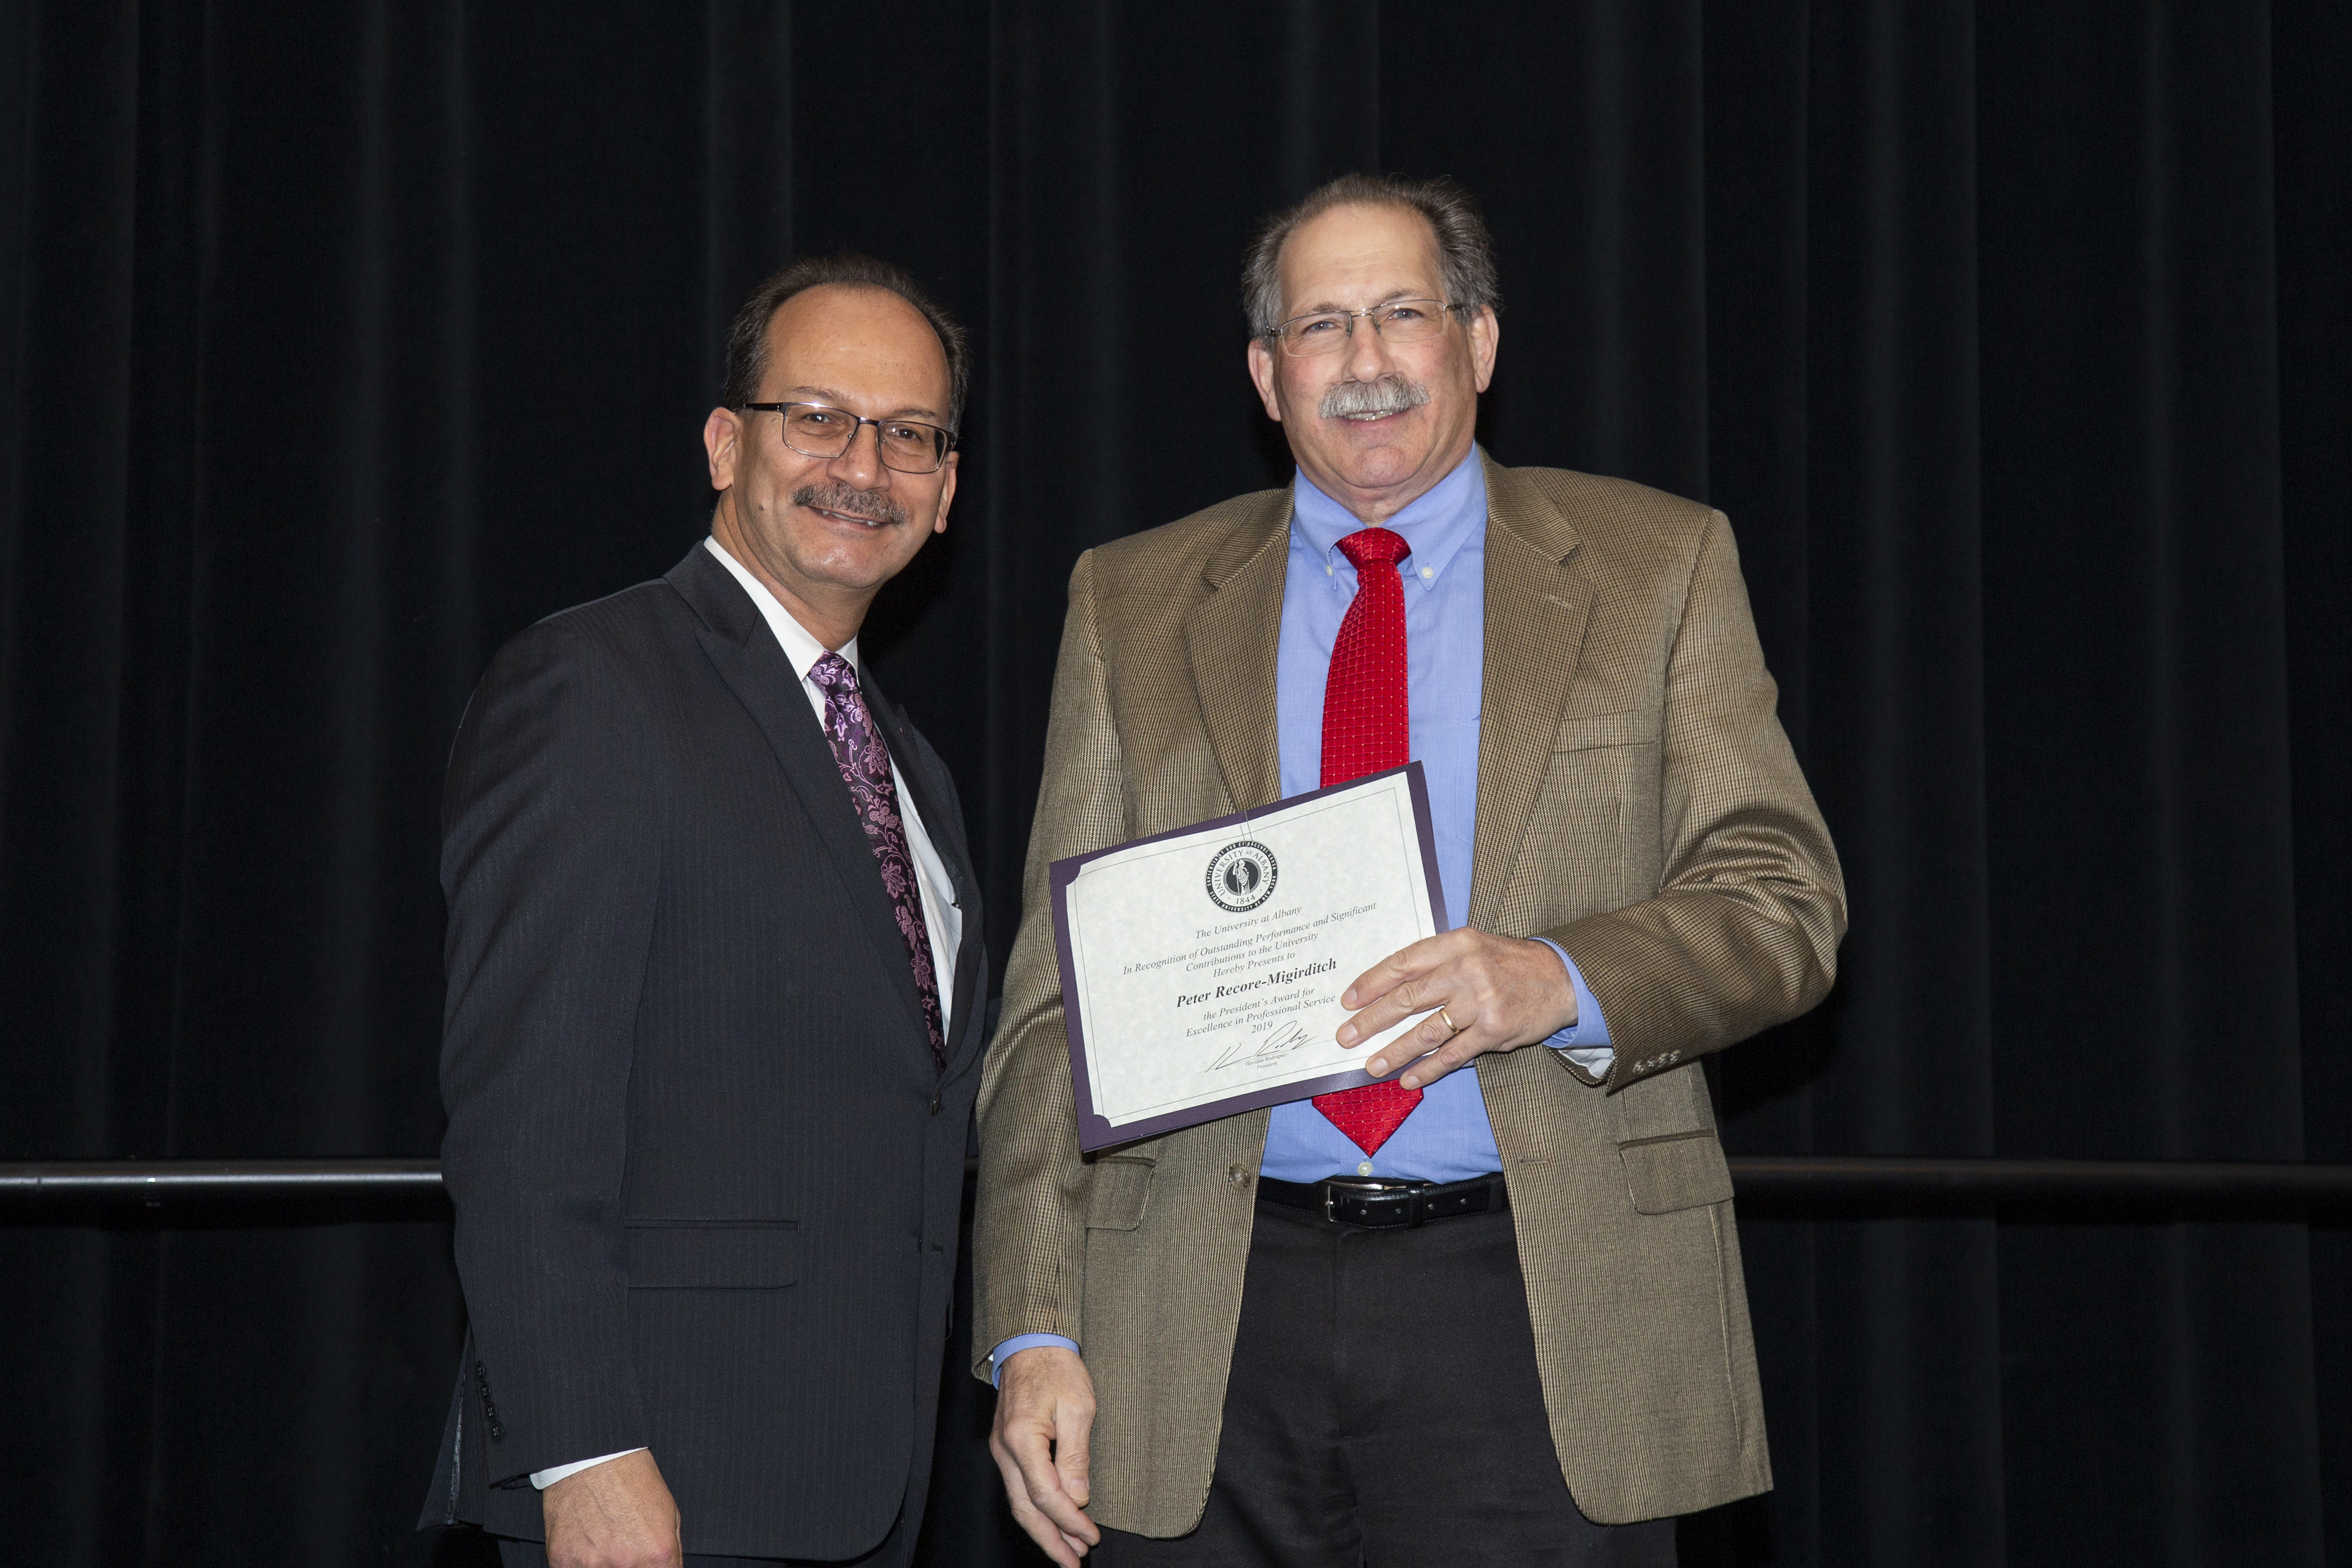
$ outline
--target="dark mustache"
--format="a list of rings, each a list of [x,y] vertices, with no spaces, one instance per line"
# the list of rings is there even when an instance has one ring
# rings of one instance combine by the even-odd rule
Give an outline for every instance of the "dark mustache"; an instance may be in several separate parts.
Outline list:
[[[794,490],[791,498],[794,505],[897,525],[904,524],[908,520],[904,507],[887,494],[860,490],[836,480],[804,484]]]

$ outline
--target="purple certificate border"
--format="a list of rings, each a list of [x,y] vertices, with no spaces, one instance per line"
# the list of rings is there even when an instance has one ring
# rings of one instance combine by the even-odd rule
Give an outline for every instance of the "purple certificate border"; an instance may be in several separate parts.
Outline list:
[[[1415,760],[1402,766],[1244,811],[1051,863],[1050,886],[1080,1151],[1087,1153],[1252,1110],[1288,1102],[1377,1081],[1360,1068],[1258,1089],[1117,1127],[1095,1111],[1079,1010],[1067,1000],[1076,992],[1076,979],[1067,912],[1067,889],[1089,863],[1118,851],[1218,828],[1240,828],[1269,814],[1403,773],[1406,778],[1435,931],[1450,930],[1434,843],[1433,821],[1423,765]]]

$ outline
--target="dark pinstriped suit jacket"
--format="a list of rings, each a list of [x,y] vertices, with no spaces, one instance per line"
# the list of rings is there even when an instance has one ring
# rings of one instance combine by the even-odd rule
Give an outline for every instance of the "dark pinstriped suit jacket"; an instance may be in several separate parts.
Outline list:
[[[835,1559],[867,1550],[924,1500],[957,1241],[965,1132],[982,1050],[981,913],[955,789],[935,752],[868,680],[866,699],[952,881],[963,915],[945,1078],[934,1070],[902,938],[826,741],[773,635],[739,584],[699,544],[663,579],[550,617],[508,644],[482,679],[456,740],[446,784],[442,874],[447,903],[444,1163],[470,1330],[425,1522],[469,1521],[519,1538],[542,1533],[532,1470],[649,1446],[680,1505],[688,1552]]]

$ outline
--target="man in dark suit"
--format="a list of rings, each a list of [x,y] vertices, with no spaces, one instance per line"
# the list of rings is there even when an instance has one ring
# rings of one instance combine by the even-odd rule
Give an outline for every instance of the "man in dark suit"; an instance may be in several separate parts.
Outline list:
[[[956,483],[955,428],[967,380],[962,333],[898,268],[847,256],[798,263],[761,285],[733,326],[724,402],[706,421],[714,529],[666,577],[550,617],[509,643],[484,677],[458,733],[447,777],[442,872],[447,904],[444,1164],[470,1328],[426,1522],[477,1521],[499,1537],[506,1562],[577,1568],[735,1560],[904,1563],[920,1526],[954,1264],[966,1128],[982,1053],[981,918],[956,794],[938,757],[859,666],[856,635],[875,595],[946,522]]]

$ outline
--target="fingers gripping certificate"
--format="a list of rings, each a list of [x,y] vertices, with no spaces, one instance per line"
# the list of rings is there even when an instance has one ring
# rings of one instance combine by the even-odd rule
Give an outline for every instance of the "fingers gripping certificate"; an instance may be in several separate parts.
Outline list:
[[[1370,1082],[1360,1064],[1428,1015],[1411,1017],[1354,1048],[1341,1048],[1333,1035],[1351,1012],[1339,1002],[1343,988],[1379,960],[1442,929],[1444,918],[1425,782],[1418,763],[1253,811],[1053,863],[1051,885],[1081,1149],[1090,1151],[1251,1110]]]

